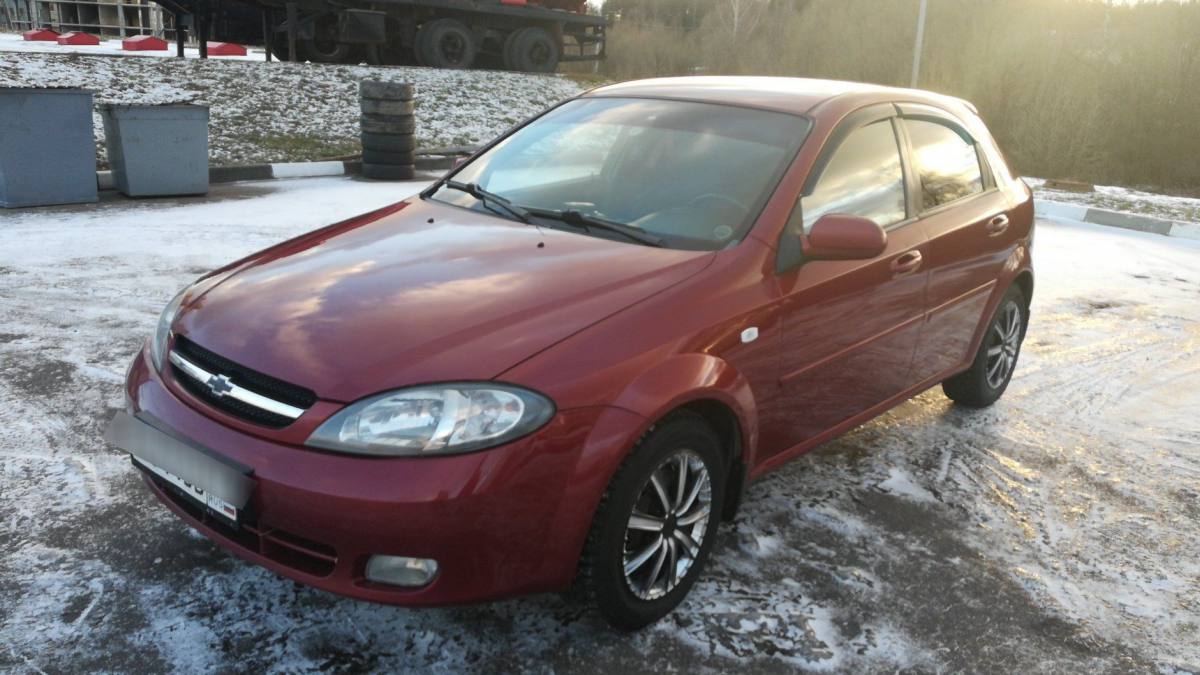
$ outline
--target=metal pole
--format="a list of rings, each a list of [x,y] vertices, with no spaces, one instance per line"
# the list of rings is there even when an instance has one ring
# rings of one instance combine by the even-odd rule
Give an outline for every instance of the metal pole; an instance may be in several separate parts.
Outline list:
[[[208,59],[207,43],[209,35],[209,12],[206,8],[202,8],[195,14],[196,26],[195,31],[199,41],[199,55],[201,59]]]
[[[927,0],[920,0],[919,11],[913,60],[911,80],[910,87],[915,88],[918,86],[926,20],[927,6]]]
[[[174,13],[174,22],[176,42],[176,54],[177,58],[185,58],[186,27],[183,24],[183,19],[185,15],[182,13]]]
[[[297,61],[297,54],[296,47],[298,27],[298,7],[296,2],[287,2],[285,6],[286,7],[287,29],[288,55],[288,60],[293,63]]]
[[[272,39],[271,22],[267,8],[262,11],[262,27],[265,52],[265,59],[268,63],[272,61]]]

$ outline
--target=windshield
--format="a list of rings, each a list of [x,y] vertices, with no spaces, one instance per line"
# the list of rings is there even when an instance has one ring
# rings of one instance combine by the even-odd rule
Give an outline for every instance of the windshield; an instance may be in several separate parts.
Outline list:
[[[621,240],[615,231],[580,226],[583,216],[637,228],[673,248],[715,250],[734,244],[745,235],[810,129],[807,119],[795,115],[714,104],[648,99],[592,98],[570,101],[514,133],[452,176],[457,185],[475,185],[487,194],[534,212],[535,223]],[[462,189],[443,187],[432,194],[435,199],[468,208],[495,213],[495,206]],[[571,213],[572,218],[547,218],[547,214]]]

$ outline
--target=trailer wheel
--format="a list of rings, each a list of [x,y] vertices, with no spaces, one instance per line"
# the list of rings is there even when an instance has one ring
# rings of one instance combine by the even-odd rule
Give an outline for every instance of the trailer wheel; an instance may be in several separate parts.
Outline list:
[[[527,27],[514,32],[506,39],[504,49],[504,61],[506,68],[516,71],[550,73],[556,71],[561,55],[559,45],[549,31],[539,27]]]
[[[338,42],[337,34],[338,24],[336,14],[325,14],[314,21],[314,37],[303,41],[302,44],[305,57],[310,61],[325,63],[340,63],[348,60],[353,50],[351,45]]]
[[[470,68],[474,63],[479,47],[470,29],[460,21],[454,19],[442,18],[422,26],[417,35],[415,49],[418,61],[427,66],[441,68]]]

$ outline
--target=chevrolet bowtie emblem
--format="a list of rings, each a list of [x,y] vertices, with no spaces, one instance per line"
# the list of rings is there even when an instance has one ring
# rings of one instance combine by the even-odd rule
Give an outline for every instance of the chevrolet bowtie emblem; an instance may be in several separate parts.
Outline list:
[[[233,389],[233,385],[230,379],[223,375],[212,375],[206,383],[212,394],[218,397],[223,397],[229,394]]]

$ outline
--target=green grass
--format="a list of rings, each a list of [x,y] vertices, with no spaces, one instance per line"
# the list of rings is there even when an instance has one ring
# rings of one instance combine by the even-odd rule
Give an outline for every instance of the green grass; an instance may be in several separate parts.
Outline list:
[[[274,161],[309,161],[361,154],[361,146],[358,138],[328,138],[297,134],[268,134],[252,133],[245,136],[245,140],[258,146]]]

